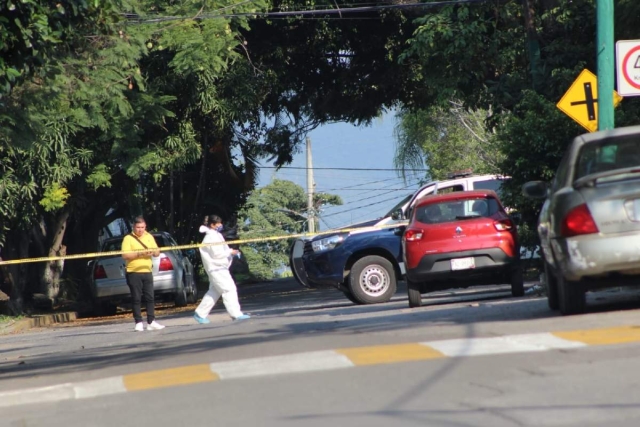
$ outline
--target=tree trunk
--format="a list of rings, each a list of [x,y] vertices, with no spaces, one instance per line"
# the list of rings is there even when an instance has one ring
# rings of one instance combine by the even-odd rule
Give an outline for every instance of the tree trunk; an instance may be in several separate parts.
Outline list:
[[[29,273],[31,264],[15,264],[7,265],[2,267],[3,282],[2,287],[3,291],[10,297],[9,303],[7,305],[9,310],[12,315],[17,315],[22,314],[25,310],[25,301],[24,294],[29,282]],[[15,260],[28,258],[29,240],[29,232],[18,230],[8,233],[2,255],[4,260]]]
[[[66,255],[66,246],[62,245],[65,234],[70,213],[69,208],[64,208],[59,214],[55,216],[49,230],[43,228],[46,227],[44,221],[41,227],[42,235],[46,244],[46,256],[51,257],[62,256]],[[45,300],[52,304],[58,299],[60,292],[60,281],[64,266],[64,260],[55,260],[53,261],[45,261],[41,273],[39,283],[39,293],[44,295]]]

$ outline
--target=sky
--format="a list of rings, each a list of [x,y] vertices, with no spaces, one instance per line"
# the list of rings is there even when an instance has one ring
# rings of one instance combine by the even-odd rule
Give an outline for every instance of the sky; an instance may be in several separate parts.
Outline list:
[[[320,212],[319,230],[323,231],[381,217],[405,196],[414,192],[418,187],[418,179],[425,174],[408,175],[406,184],[395,170],[393,162],[396,146],[393,132],[396,122],[394,114],[386,114],[369,125],[357,127],[347,123],[330,124],[319,127],[308,134],[311,141],[312,160],[315,191],[339,195],[343,201],[343,205],[325,208]],[[306,151],[303,143],[301,152],[295,155],[292,164],[277,171],[275,169],[261,168],[258,184],[259,188],[266,186],[273,178],[292,181],[307,190],[306,161]],[[345,169],[369,169],[367,170],[343,170]]]

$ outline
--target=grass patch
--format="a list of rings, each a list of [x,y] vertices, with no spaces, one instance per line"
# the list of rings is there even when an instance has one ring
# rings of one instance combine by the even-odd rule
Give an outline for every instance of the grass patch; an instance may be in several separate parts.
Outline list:
[[[22,315],[16,316],[0,315],[0,323],[7,323],[12,321],[16,321],[24,318],[25,316]]]

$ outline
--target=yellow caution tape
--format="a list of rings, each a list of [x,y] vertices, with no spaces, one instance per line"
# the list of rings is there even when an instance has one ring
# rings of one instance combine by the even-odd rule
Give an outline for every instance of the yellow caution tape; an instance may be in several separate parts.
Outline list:
[[[403,224],[350,228],[313,233],[302,233],[279,236],[266,237],[250,239],[244,239],[206,244],[196,244],[180,245],[158,248],[161,252],[166,251],[189,249],[195,249],[203,247],[219,245],[225,244],[230,245],[235,245],[271,241],[301,238],[310,238],[321,235],[347,233],[360,230],[377,229],[396,228],[407,224]],[[0,261],[0,266],[5,265],[66,260],[105,257],[120,255],[127,253],[131,253],[148,252],[149,248],[140,250],[122,251],[111,251],[46,257],[42,257]]]

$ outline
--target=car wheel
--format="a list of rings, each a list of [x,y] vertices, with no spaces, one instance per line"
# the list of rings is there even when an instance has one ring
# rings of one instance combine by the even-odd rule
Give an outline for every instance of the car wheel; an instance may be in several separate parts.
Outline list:
[[[395,273],[392,263],[383,257],[377,256],[366,256],[353,263],[349,277],[349,291],[358,304],[368,304],[381,303],[389,301],[396,291],[397,287]]]
[[[408,294],[409,306],[411,308],[419,307],[422,306],[421,288],[419,284],[411,281],[407,279],[406,281]]]
[[[350,291],[346,290],[348,291],[343,291],[343,292],[347,299],[356,304],[360,304],[353,296]]]
[[[197,287],[195,281],[191,277],[190,284],[187,298],[187,302],[190,304],[195,304],[197,301]]]
[[[516,297],[520,297],[524,295],[524,285],[523,270],[521,266],[514,268],[511,273],[510,280],[512,296]]]
[[[548,301],[548,305],[551,310],[558,310],[559,308],[558,283],[556,277],[552,271],[551,266],[544,260],[544,266],[545,282],[546,290]]]
[[[109,302],[94,301],[93,305],[93,309],[94,315],[99,316],[114,316],[117,312],[117,305]]]
[[[586,299],[585,290],[581,283],[577,281],[568,281],[560,275],[557,278],[559,301],[559,308],[562,315],[580,314],[584,312],[586,308]]]
[[[183,277],[182,281],[182,285],[180,288],[176,293],[174,303],[176,307],[183,307],[187,305],[188,301],[187,288],[184,277]]]

